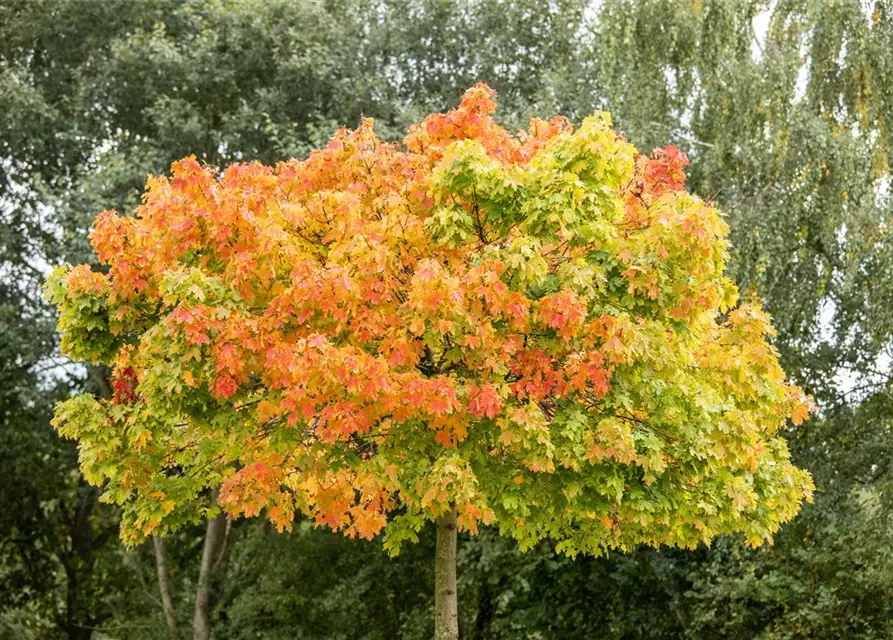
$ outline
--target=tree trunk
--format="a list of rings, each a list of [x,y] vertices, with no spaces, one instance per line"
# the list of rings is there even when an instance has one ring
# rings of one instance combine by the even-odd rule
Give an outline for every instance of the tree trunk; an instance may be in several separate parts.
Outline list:
[[[201,562],[199,578],[196,590],[196,596],[193,623],[193,640],[210,640],[211,636],[210,605],[210,594],[213,572],[216,567],[215,554],[225,529],[226,516],[222,513],[208,521]]]
[[[179,635],[172,592],[173,592],[172,585],[167,560],[164,540],[159,536],[153,535],[152,540],[154,547],[158,580],[163,609],[167,625],[169,629],[172,640],[179,640]]]
[[[436,527],[435,590],[435,640],[458,640],[459,636],[458,626],[457,601],[456,561],[457,547],[457,514],[455,510],[451,510],[439,518]]]

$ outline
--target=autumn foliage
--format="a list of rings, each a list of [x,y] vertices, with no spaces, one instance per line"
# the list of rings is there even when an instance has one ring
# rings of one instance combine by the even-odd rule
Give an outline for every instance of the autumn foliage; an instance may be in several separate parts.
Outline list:
[[[123,535],[129,542],[206,515],[202,495],[219,487],[221,507],[234,516],[264,513],[283,530],[300,514],[350,535],[371,537],[384,530],[392,550],[441,513],[454,507],[465,531],[491,522],[525,546],[552,537],[566,553],[593,553],[645,543],[691,545],[720,533],[743,531],[753,545],[769,539],[812,493],[809,475],[793,466],[779,431],[808,417],[808,400],[779,367],[769,319],[755,304],[738,305],[736,286],[724,276],[727,228],[716,208],[683,190],[687,157],[672,146],[643,156],[612,128],[608,114],[596,113],[575,130],[565,119],[533,120],[528,130],[513,136],[493,122],[494,93],[482,84],[469,90],[456,110],[429,116],[410,130],[402,145],[384,143],[366,119],[356,131],[340,130],[324,150],[271,167],[249,162],[220,171],[188,157],[172,165],[171,177],[152,177],[135,215],[99,214],[91,239],[102,268],[57,269],[46,288],[61,312],[62,349],[71,356],[112,366],[112,399],[79,396],[59,406],[55,423],[63,435],[79,440],[82,469],[90,482],[106,486],[106,499],[124,506]]]

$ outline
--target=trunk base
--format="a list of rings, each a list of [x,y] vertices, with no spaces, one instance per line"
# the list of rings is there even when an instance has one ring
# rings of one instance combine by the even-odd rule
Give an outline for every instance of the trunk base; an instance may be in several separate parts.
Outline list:
[[[437,519],[435,566],[435,629],[434,636],[435,640],[458,640],[459,636],[458,626],[457,601],[456,561],[457,547],[457,514],[455,510],[451,510]]]

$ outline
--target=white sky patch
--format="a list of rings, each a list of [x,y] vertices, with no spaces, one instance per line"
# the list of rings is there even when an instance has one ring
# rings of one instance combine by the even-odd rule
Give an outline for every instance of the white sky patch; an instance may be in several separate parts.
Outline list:
[[[833,376],[833,384],[840,394],[846,398],[849,403],[857,403],[862,401],[882,387],[889,378],[893,365],[893,359],[888,351],[884,351],[879,354],[869,372],[858,371],[845,366],[838,367]],[[827,344],[834,346],[835,320],[837,308],[835,302],[829,298],[824,298],[819,306],[817,322],[818,326],[818,335]]]
[[[876,193],[877,202],[880,203],[891,197],[891,178],[890,174],[884,174],[878,181],[878,185]]]
[[[778,0],[771,2],[767,9],[755,15],[751,22],[754,34],[754,38],[751,42],[751,51],[754,61],[759,62],[762,58],[765,52],[770,22]]]
[[[600,12],[603,6],[603,0],[592,0],[586,7],[584,10],[584,21],[592,24],[596,24],[599,12]]]
[[[796,104],[801,102],[805,97],[809,79],[808,66],[805,58],[801,58],[801,64],[798,73],[795,88],[794,103]]]
[[[875,361],[871,371],[865,373],[842,367],[837,370],[834,377],[834,383],[836,387],[847,399],[848,403],[857,404],[883,388],[888,380],[893,369],[893,357],[886,351],[879,354]]]
[[[877,3],[876,0],[861,0],[860,5],[864,15],[865,15],[866,19],[871,19],[874,12],[875,7]]]

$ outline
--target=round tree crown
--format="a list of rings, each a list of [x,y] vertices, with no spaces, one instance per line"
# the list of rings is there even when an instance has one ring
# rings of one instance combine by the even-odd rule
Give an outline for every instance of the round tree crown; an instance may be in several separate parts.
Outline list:
[[[596,113],[575,129],[564,119],[534,120],[516,137],[493,122],[494,92],[480,84],[468,91],[455,111],[429,116],[410,129],[403,145],[384,143],[365,119],[356,131],[339,130],[326,148],[273,167],[248,162],[219,171],[190,157],[173,164],[171,177],[152,177],[134,217],[100,213],[91,238],[103,271],[85,265],[53,272],[47,294],[59,308],[63,350],[71,356],[111,366],[113,397],[76,396],[58,407],[55,423],[63,435],[79,440],[81,466],[89,482],[105,485],[105,499],[123,505],[122,537],[131,542],[207,515],[207,490],[219,490],[219,505],[233,516],[265,513],[280,528],[289,528],[297,512],[350,535],[371,537],[386,528],[387,545],[395,552],[429,520],[456,508],[461,529],[492,523],[527,547],[546,537],[570,554],[649,544],[694,545],[720,533],[743,532],[754,545],[769,539],[812,493],[811,479],[792,464],[781,430],[808,417],[809,399],[786,379],[770,342],[771,322],[755,303],[737,306],[737,287],[724,275],[728,227],[714,206],[684,191],[686,156],[673,146],[643,156],[613,129],[608,114]]]

